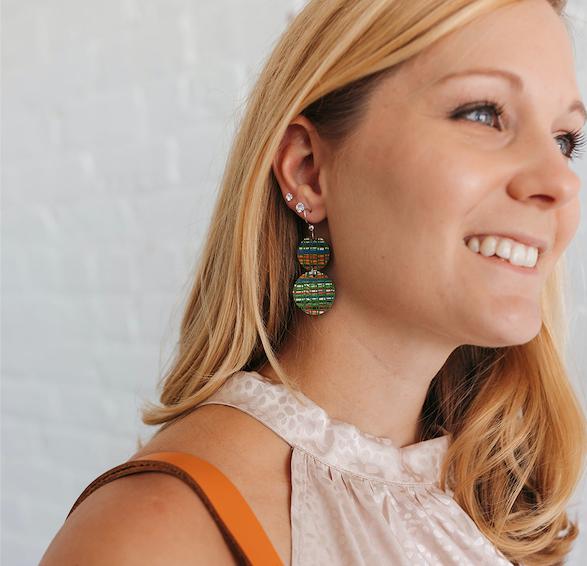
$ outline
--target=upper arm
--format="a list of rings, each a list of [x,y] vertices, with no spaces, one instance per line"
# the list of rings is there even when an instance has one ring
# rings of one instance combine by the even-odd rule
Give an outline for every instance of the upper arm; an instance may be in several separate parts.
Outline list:
[[[221,566],[233,566],[237,563],[223,537],[219,528],[201,499],[191,488],[182,481],[168,474],[148,472],[120,478],[100,487],[83,501],[67,519],[52,541],[42,558],[39,566],[75,565],[94,566],[137,566],[147,564],[154,566],[168,566],[194,564]]]

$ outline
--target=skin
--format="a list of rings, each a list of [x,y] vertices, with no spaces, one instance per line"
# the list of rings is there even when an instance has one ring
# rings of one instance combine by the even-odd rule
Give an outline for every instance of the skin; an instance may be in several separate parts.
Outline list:
[[[298,200],[307,206],[307,219],[332,246],[331,262],[323,269],[336,283],[334,308],[320,316],[310,316],[297,309],[295,325],[277,357],[287,372],[299,381],[301,390],[332,417],[350,423],[370,434],[391,439],[397,447],[407,446],[420,440],[419,416],[431,381],[454,349],[464,344],[498,347],[528,343],[541,329],[540,296],[546,281],[578,228],[580,180],[566,157],[572,146],[563,140],[564,133],[584,127],[581,112],[568,112],[569,103],[581,98],[576,79],[572,44],[564,23],[545,0],[523,0],[482,17],[446,37],[410,61],[376,88],[360,127],[336,153],[303,116],[298,116],[288,127],[273,165],[286,205],[294,213]],[[549,243],[535,276],[522,275],[474,254],[463,244],[465,236],[516,230],[545,239]],[[525,84],[519,93],[505,79],[474,75],[439,83],[438,79],[452,72],[483,67],[506,69],[519,75]],[[506,107],[501,118],[490,110],[470,111],[456,120],[449,117],[459,105],[493,99]],[[277,376],[268,363],[258,372],[273,379]],[[291,203],[284,198],[288,191],[295,195]]]

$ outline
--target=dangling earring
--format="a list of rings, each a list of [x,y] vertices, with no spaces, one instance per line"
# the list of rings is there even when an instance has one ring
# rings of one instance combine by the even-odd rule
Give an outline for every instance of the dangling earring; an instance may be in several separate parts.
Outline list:
[[[327,264],[330,258],[330,246],[322,237],[314,238],[314,226],[307,220],[305,207],[302,202],[298,202],[295,208],[298,213],[303,213],[310,232],[310,237],[306,237],[298,244],[297,253],[297,258],[300,264],[308,271],[300,276],[293,285],[293,296],[295,304],[308,315],[320,315],[328,311],[332,307],[335,297],[335,284],[327,275],[318,271]],[[286,200],[290,202],[293,198],[292,193],[287,193]]]

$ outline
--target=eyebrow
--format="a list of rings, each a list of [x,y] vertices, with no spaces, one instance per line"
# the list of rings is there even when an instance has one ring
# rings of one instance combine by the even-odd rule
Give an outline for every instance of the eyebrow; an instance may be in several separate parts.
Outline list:
[[[522,92],[524,85],[522,78],[513,72],[502,69],[492,69],[485,68],[481,69],[473,69],[454,72],[444,76],[436,82],[443,83],[446,81],[471,75],[479,75],[494,76],[500,78],[504,78],[513,84],[516,90]],[[587,110],[583,102],[579,100],[575,100],[570,105],[567,112],[578,112],[583,116],[584,122],[587,122]]]

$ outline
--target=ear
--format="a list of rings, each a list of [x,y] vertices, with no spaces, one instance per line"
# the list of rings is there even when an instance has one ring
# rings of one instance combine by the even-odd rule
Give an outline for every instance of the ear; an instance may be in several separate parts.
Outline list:
[[[299,114],[288,126],[272,164],[272,169],[280,187],[285,204],[297,215],[304,218],[304,213],[296,210],[296,205],[300,202],[304,203],[306,215],[304,219],[313,224],[318,224],[326,218],[325,192],[320,185],[320,168],[324,162],[324,158],[327,153],[325,145],[312,123],[305,117]],[[287,193],[291,193],[294,197],[288,202],[286,198]]]

